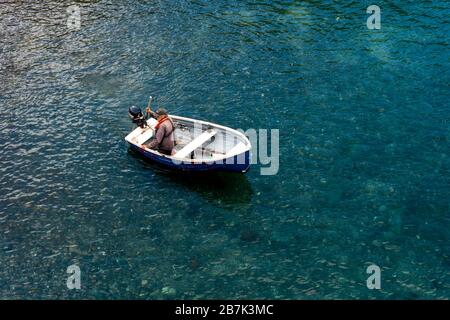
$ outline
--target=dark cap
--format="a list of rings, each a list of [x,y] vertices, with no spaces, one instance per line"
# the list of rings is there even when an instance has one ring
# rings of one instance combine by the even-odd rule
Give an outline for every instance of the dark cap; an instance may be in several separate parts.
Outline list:
[[[158,115],[167,115],[167,110],[164,108],[158,108],[156,112],[154,112]]]

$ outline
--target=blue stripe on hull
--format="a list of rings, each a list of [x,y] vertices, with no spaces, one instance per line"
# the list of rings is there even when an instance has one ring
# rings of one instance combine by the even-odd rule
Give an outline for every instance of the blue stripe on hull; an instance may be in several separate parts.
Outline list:
[[[251,159],[251,155],[250,151],[245,152],[244,156],[240,155],[235,156],[219,162],[214,162],[197,164],[187,163],[176,163],[172,161],[172,159],[149,152],[130,143],[131,148],[136,151],[143,155],[147,159],[157,163],[165,167],[170,169],[187,171],[198,172],[212,171],[235,172],[247,172],[250,166]]]

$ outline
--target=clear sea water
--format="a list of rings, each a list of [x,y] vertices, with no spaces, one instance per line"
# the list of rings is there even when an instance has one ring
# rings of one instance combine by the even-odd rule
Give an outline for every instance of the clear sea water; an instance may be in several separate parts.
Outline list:
[[[149,1],[9,1],[0,3],[0,299],[195,299],[206,298],[243,299],[423,299],[450,298],[449,66],[450,6],[449,1],[291,1],[157,0]],[[280,169],[276,176],[261,176],[258,163],[245,175],[188,176],[162,171],[128,150],[124,137],[132,128],[126,113],[131,104],[145,106],[150,93],[174,114],[212,121],[235,128],[280,129]],[[68,30],[66,8],[75,2],[81,7],[81,30]],[[366,8],[373,3],[381,7],[381,30],[368,30]],[[81,268],[81,290],[68,290],[66,268],[74,263]],[[381,268],[381,290],[368,290],[366,268],[373,263]]]

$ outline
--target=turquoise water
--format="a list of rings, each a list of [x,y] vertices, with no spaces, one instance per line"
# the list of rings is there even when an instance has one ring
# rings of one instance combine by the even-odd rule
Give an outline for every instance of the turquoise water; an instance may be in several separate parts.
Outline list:
[[[450,298],[449,131],[449,3],[445,1],[207,1],[128,1],[81,1],[81,28],[77,32],[66,28],[66,5],[56,1],[0,4],[0,298],[193,299],[205,298],[338,299],[423,299]],[[123,138],[132,128],[126,112],[131,103],[144,106],[150,93],[174,114],[207,120],[235,128],[280,129],[280,167],[277,175],[263,176],[258,163],[245,175],[220,175],[196,177],[164,172],[128,150]],[[382,30],[368,30],[366,8],[373,3],[381,6]],[[381,267],[381,290],[368,290],[366,268],[373,263]],[[66,268],[75,263],[81,268],[81,290],[68,290]]]

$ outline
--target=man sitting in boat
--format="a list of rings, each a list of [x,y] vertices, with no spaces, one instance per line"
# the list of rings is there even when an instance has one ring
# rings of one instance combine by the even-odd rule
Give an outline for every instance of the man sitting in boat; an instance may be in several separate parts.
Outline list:
[[[171,155],[174,147],[174,125],[167,113],[167,110],[163,108],[159,108],[156,112],[153,112],[149,106],[146,110],[147,114],[147,118],[150,116],[158,120],[158,122],[155,127],[155,138],[151,139],[149,144],[147,146],[148,148],[156,150],[167,155]]]

